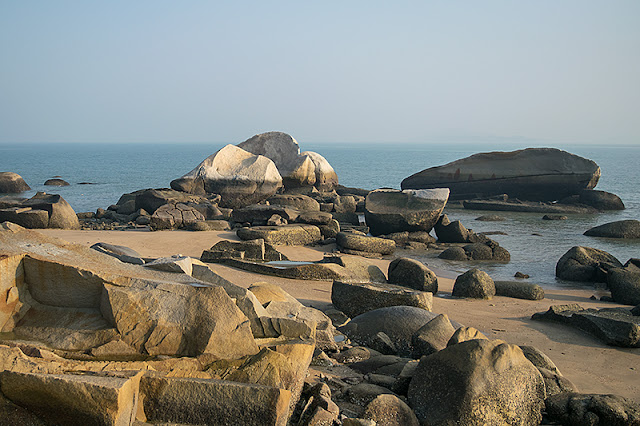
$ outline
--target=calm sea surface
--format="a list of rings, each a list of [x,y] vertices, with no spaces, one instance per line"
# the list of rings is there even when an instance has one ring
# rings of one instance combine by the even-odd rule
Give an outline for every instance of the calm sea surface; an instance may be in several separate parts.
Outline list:
[[[26,144],[18,145],[0,144],[0,170],[19,173],[34,190],[23,194],[29,197],[37,191],[61,194],[77,212],[90,211],[116,203],[120,195],[140,189],[168,187],[170,181],[190,171],[205,158],[221,148],[223,144]],[[640,219],[640,147],[630,146],[553,146],[593,160],[601,167],[602,175],[597,188],[620,195],[627,208],[623,211],[593,215],[570,215],[567,221],[542,221],[542,214],[497,212],[508,220],[501,222],[481,222],[474,219],[489,212],[452,209],[447,211],[452,220],[460,219],[466,226],[478,232],[501,231],[507,234],[490,236],[511,252],[512,260],[509,264],[482,263],[480,267],[496,279],[510,279],[517,270],[529,274],[532,281],[547,287],[577,286],[554,279],[554,269],[557,261],[571,246],[584,245],[608,251],[624,263],[631,257],[640,257],[640,240],[623,241],[582,236],[584,231],[596,225],[623,219]],[[480,152],[518,149],[522,147],[496,144],[440,145],[395,144],[304,144],[301,149],[315,151],[324,156],[335,169],[342,185],[373,189],[383,187],[399,188],[402,179],[426,168],[439,165]],[[470,268],[469,264],[435,259],[418,252],[405,253],[433,266],[461,273]],[[60,176],[72,185],[66,187],[44,187],[43,182],[54,176]],[[85,181],[92,185],[78,185]]]

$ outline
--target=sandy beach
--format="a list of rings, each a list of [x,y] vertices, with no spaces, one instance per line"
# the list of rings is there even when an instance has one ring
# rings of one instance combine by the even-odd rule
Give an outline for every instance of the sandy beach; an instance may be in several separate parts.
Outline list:
[[[611,347],[585,333],[562,325],[530,320],[532,313],[545,311],[552,305],[577,303],[586,308],[597,308],[623,306],[589,299],[592,295],[601,296],[596,290],[585,290],[546,289],[546,298],[537,302],[496,296],[491,300],[454,299],[450,297],[454,281],[450,272],[434,270],[438,276],[439,292],[433,303],[433,312],[446,314],[453,320],[478,329],[493,339],[500,339],[513,344],[534,346],[546,353],[555,363],[564,376],[571,380],[581,393],[618,394],[640,403],[640,361],[638,350]],[[234,232],[209,231],[205,232],[165,231],[152,232],[140,230],[124,231],[75,231],[47,229],[40,232],[74,243],[89,246],[97,242],[103,242],[131,247],[145,257],[160,257],[178,254],[199,258],[203,250],[208,249],[221,239],[238,240]],[[210,268],[223,277],[239,285],[247,287],[255,282],[265,281],[277,284],[307,306],[322,307],[331,303],[331,281],[303,281],[260,275],[217,264],[210,264]],[[314,247],[283,246],[277,247],[292,260],[320,260],[325,252],[330,252],[334,247],[329,245]],[[386,272],[390,260],[370,260]]]

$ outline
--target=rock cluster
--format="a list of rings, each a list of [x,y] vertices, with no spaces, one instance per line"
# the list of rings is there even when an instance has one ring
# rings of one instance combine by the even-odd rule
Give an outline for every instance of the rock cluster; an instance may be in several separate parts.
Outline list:
[[[43,192],[39,192],[31,198],[26,200],[17,200],[14,202],[6,202],[2,203],[4,208],[0,208],[0,222],[9,221],[27,228],[36,229],[50,228],[71,229],[76,229],[80,228],[80,224],[75,212],[71,206],[59,195],[49,194]]]

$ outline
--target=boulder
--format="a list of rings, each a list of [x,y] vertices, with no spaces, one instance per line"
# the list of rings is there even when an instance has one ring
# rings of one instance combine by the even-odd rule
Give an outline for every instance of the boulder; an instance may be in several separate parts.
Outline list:
[[[452,199],[466,199],[506,194],[510,197],[538,201],[555,201],[571,195],[578,194],[583,190],[595,188],[600,176],[600,169],[595,162],[554,148],[529,148],[510,152],[497,152],[481,153],[440,166],[423,170],[403,180],[401,185],[402,189],[450,188]]]
[[[153,230],[175,229],[187,227],[197,222],[202,222],[206,219],[201,212],[194,208],[185,204],[180,203],[178,204],[166,204],[158,208],[151,217],[150,226]]]
[[[495,290],[495,294],[499,296],[509,297],[530,300],[542,300],[546,296],[543,288],[536,284],[517,281],[494,281]]]
[[[309,151],[305,151],[300,155],[307,156],[313,164],[315,169],[315,187],[321,191],[331,191],[338,186],[338,177],[335,171],[326,159],[321,155],[317,153]]]
[[[532,425],[539,424],[542,418],[541,410],[544,406],[545,392],[544,382],[539,372],[525,357],[519,347],[507,344],[499,340],[470,340],[447,348],[421,359],[408,389],[408,399],[420,422],[425,425],[462,424],[467,425],[503,424],[518,425]]]
[[[395,241],[374,237],[370,237],[353,233],[342,232],[338,232],[336,236],[336,242],[339,249],[348,253],[356,254],[363,253],[371,253],[385,255],[392,254],[395,250]]]
[[[275,249],[272,245],[265,243],[263,239],[257,239],[238,242],[223,240],[218,242],[208,250],[204,250],[201,256],[200,260],[204,262],[219,262],[228,259],[233,258],[254,261],[287,261],[287,257]]]
[[[579,203],[588,205],[600,210],[606,211],[611,210],[624,210],[625,207],[622,201],[617,195],[603,191],[596,190],[590,189],[592,190],[584,190],[580,192],[578,201]]]
[[[278,215],[290,223],[296,221],[300,213],[295,209],[289,206],[257,204],[248,206],[242,208],[234,209],[231,215],[232,220],[237,223],[249,223],[257,225],[266,225],[269,219],[274,215]]]
[[[542,217],[542,220],[553,221],[557,221],[566,220],[569,218],[565,215],[553,214],[547,214]]]
[[[437,352],[447,347],[447,344],[457,329],[451,323],[447,315],[440,314],[416,331],[412,337],[412,343],[414,350],[413,357],[417,358]]]
[[[507,219],[502,216],[496,215],[484,215],[475,219],[475,220],[480,221],[490,221],[495,222],[500,221],[504,221]]]
[[[215,219],[214,217],[210,217],[207,211],[212,210],[216,213],[216,205],[219,200],[219,196],[212,196],[209,198],[199,195],[191,194],[172,189],[164,188],[158,189],[146,189],[140,190],[127,194],[123,194],[117,204],[117,212],[125,215],[127,211],[138,211],[143,210],[149,214],[153,214],[158,208],[167,204],[184,204],[195,208],[199,211],[208,219]],[[131,201],[135,201],[133,208],[129,207]]]
[[[622,267],[622,265],[615,257],[604,251],[593,248],[580,246],[574,246],[563,255],[556,264],[556,277],[570,281],[606,282],[607,272],[611,269],[618,267]]]
[[[193,270],[192,258],[179,255],[175,255],[170,257],[158,258],[145,264],[145,267],[161,271],[191,275]]]
[[[308,196],[304,195],[286,194],[277,194],[267,199],[267,200],[270,205],[274,205],[285,206],[301,211],[320,211],[320,206],[318,202],[312,198]]]
[[[457,328],[447,343],[447,347],[454,345],[471,340],[489,340],[486,336],[474,327],[466,327],[462,326],[462,327]]]
[[[389,394],[380,394],[367,405],[361,418],[372,420],[381,425],[396,426],[418,426],[419,422],[415,414],[408,405],[395,395]]]
[[[69,186],[70,184],[62,179],[56,178],[52,178],[54,179],[49,179],[44,182],[44,185],[47,186]]]
[[[114,257],[122,262],[141,265],[145,263],[145,261],[139,253],[134,250],[124,246],[110,244],[106,243],[101,242],[93,244],[90,248],[91,248],[101,253]]]
[[[4,222],[6,221],[14,223],[29,229],[44,229],[48,227],[49,223],[49,214],[46,210],[34,209],[30,207],[10,207],[6,208],[0,209],[0,222]]]
[[[584,425],[633,426],[640,426],[640,407],[633,401],[617,395],[582,394],[578,393],[562,393],[546,398],[546,411],[549,419],[560,424],[573,426]]]
[[[455,281],[452,293],[453,297],[461,297],[487,299],[491,299],[496,294],[496,289],[493,281],[489,275],[485,272],[474,268],[457,277]]]
[[[251,285],[247,290],[251,291],[262,305],[266,305],[273,301],[288,302],[301,305],[297,300],[286,292],[279,286],[275,284],[266,282],[258,282]]]
[[[428,268],[425,264],[414,259],[406,258],[398,258],[389,263],[388,274],[388,279],[389,283],[435,294],[438,290],[438,282],[435,273]]]
[[[72,207],[59,195],[50,195],[43,192],[39,192],[31,198],[22,202],[17,207],[28,209],[24,211],[16,211],[18,218],[24,214],[26,221],[21,221],[18,219],[15,223],[27,227],[30,223],[33,224],[31,215],[36,214],[40,218],[44,218],[44,215],[36,213],[31,213],[29,209],[32,211],[42,210],[47,212],[48,218],[45,228],[75,229],[79,229],[80,225],[76,214]],[[2,217],[2,213],[0,213],[0,221],[9,220]],[[41,223],[39,218],[36,223]]]
[[[355,317],[366,312],[381,308],[393,306],[414,306],[430,311],[432,307],[432,294],[427,292],[411,290],[393,285],[376,283],[361,283],[334,281],[332,286],[331,297],[332,302],[335,307],[350,317]]]
[[[611,292],[611,296],[615,302],[628,305],[636,305],[640,304],[640,271],[636,269],[626,267],[624,268],[615,268],[609,271],[607,275],[607,284]]]
[[[369,311],[354,318],[348,323],[338,329],[353,340],[365,346],[370,346],[379,332],[385,333],[391,340],[396,347],[400,355],[406,354],[408,357],[413,353],[412,337],[415,332],[428,322],[438,315],[421,308],[406,306],[393,306]]]
[[[331,391],[328,385],[324,383],[318,383],[306,392],[309,396],[306,401],[298,422],[298,426],[308,425],[312,426],[331,425],[337,420],[340,413],[340,409],[331,399]]]
[[[510,262],[510,253],[496,242],[487,238],[488,241],[469,244],[462,247],[451,247],[440,253],[438,257],[447,260],[472,261],[489,261]]]
[[[443,214],[438,220],[434,227],[439,242],[446,243],[464,243],[469,242],[469,230],[458,220],[451,223],[446,214]]]
[[[586,231],[583,235],[595,237],[615,238],[626,239],[640,239],[640,221],[636,220],[623,220],[609,223],[594,227]]]
[[[317,226],[305,224],[289,224],[280,226],[259,226],[244,228],[239,228],[236,232],[238,237],[242,240],[248,240],[263,239],[266,243],[274,245],[309,245],[319,243],[322,239],[321,232]]]
[[[182,177],[171,182],[171,187],[176,190],[197,194],[220,194],[221,198],[220,204],[222,207],[237,208],[265,200],[275,194],[278,188],[282,186],[282,179],[274,162],[265,156],[255,155],[241,148],[231,145],[227,145],[206,159],[193,170]]]
[[[15,173],[11,172],[0,172],[0,194],[11,194],[20,193],[32,189],[26,183],[21,176]]]
[[[445,206],[450,192],[444,188],[426,190],[405,190],[401,191],[389,189],[379,189],[369,193],[366,198],[365,205],[365,219],[373,236],[406,231],[424,231],[428,232],[432,229]]]

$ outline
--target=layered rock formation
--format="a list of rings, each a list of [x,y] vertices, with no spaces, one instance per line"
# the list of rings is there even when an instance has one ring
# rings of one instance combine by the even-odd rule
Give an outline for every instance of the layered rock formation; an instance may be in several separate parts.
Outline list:
[[[582,190],[595,188],[600,176],[600,169],[595,162],[561,150],[550,148],[530,148],[509,152],[499,152],[481,153],[440,166],[426,169],[402,180],[402,189],[450,188],[452,199],[463,199],[487,197],[503,194],[513,198],[538,201],[554,201],[573,195],[580,194]]]

